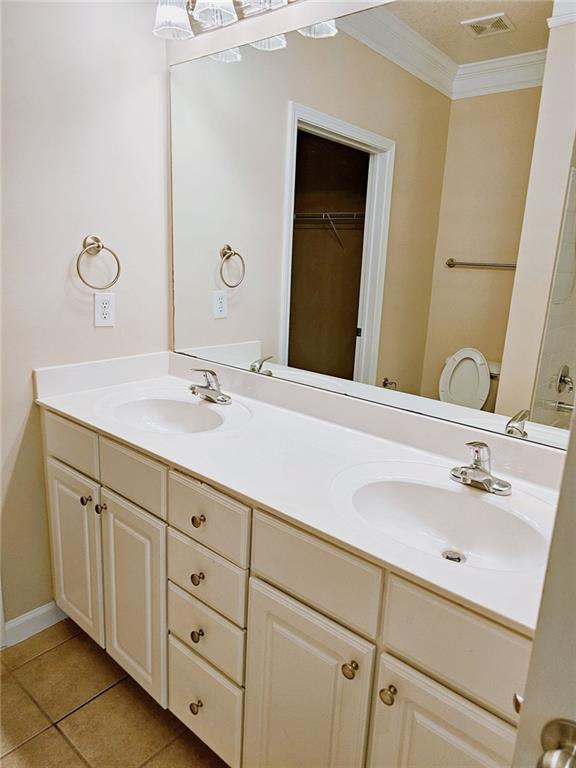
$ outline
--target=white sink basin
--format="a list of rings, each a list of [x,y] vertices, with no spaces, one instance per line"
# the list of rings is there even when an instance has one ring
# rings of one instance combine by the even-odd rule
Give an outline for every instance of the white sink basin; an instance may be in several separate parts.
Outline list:
[[[228,405],[212,404],[190,395],[180,398],[176,395],[172,397],[160,394],[156,396],[150,396],[117,404],[112,410],[114,418],[124,424],[147,432],[177,434],[198,433],[237,426],[248,421],[251,415],[245,406],[234,402]]]
[[[366,525],[377,535],[387,536],[405,545],[438,557],[444,556],[447,568],[467,566],[494,570],[523,571],[545,566],[549,541],[536,522],[549,512],[549,505],[533,496],[514,487],[510,497],[500,497],[455,483],[448,478],[449,468],[417,462],[397,462],[391,461],[350,467],[338,476],[331,487],[336,506]]]

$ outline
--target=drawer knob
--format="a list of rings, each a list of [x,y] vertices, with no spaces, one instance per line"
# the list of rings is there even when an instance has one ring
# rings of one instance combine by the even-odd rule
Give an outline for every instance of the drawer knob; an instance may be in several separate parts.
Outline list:
[[[520,714],[521,709],[523,704],[524,698],[516,693],[514,693],[512,701],[513,701],[513,708],[516,714]]]
[[[190,576],[191,581],[194,586],[198,586],[205,578],[205,574],[202,572],[198,572],[200,573],[195,573]]]
[[[107,505],[105,504],[96,504],[95,507],[95,512],[100,515],[103,511],[107,510]]]
[[[206,522],[206,517],[203,513],[199,516],[195,515],[191,517],[191,522],[194,528],[199,528],[202,524]]]
[[[192,631],[190,634],[191,639],[193,643],[197,644],[200,640],[205,635],[204,630],[200,629],[197,631]]]
[[[198,701],[190,703],[189,708],[190,711],[192,715],[198,715],[199,711],[203,706],[203,702],[199,699]]]
[[[342,664],[341,670],[344,677],[350,680],[354,679],[359,668],[359,664],[354,660],[349,663]]]
[[[397,688],[393,685],[390,685],[386,688],[384,688],[379,691],[379,696],[381,700],[384,704],[388,706],[392,706],[395,702],[395,698],[398,692]]]
[[[80,504],[84,507],[88,505],[88,503],[92,502],[92,497],[90,496],[81,496],[80,499]]]

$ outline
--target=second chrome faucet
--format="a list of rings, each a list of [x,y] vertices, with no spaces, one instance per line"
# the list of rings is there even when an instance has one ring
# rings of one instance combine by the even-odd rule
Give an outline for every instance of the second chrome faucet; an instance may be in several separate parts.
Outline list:
[[[193,395],[198,395],[206,401],[222,405],[231,403],[231,397],[221,391],[219,380],[215,371],[208,369],[191,369],[204,375],[204,384],[191,384],[190,389]]]

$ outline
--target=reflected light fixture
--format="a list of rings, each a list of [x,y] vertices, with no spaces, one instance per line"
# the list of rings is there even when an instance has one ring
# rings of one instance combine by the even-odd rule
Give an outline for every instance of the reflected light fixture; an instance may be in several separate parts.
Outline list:
[[[244,0],[241,4],[241,8],[243,16],[248,16],[276,9],[288,5],[288,0]]]
[[[159,0],[157,5],[155,22],[153,30],[153,34],[164,39],[175,40],[184,40],[193,37],[193,33],[190,24],[187,8],[186,0]]]
[[[299,33],[305,37],[319,39],[333,37],[338,34],[338,29],[334,20],[319,22],[309,26],[304,27],[298,30]]]
[[[242,58],[240,51],[238,47],[234,47],[221,52],[210,55],[210,58],[223,63],[233,63],[240,62]]]
[[[237,21],[238,17],[233,0],[196,0],[192,14],[193,18],[207,28],[225,26]]]
[[[286,48],[287,44],[286,36],[283,34],[278,34],[266,39],[249,44],[257,50],[268,51],[272,51]]]

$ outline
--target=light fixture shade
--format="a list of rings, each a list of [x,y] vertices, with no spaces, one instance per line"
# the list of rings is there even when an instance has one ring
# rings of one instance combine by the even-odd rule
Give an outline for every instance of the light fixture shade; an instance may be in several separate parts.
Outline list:
[[[303,36],[316,39],[327,38],[335,36],[338,32],[335,20],[330,20],[321,22],[299,29],[298,32]]]
[[[238,47],[234,47],[221,52],[210,55],[210,58],[223,63],[233,63],[240,62],[242,58],[240,51]]]
[[[239,19],[234,6],[233,0],[197,0],[192,14],[194,19],[206,27],[221,27],[235,22]]]
[[[155,24],[153,30],[153,34],[164,39],[177,40],[183,40],[193,37],[193,33],[191,28],[186,6],[186,0],[159,0],[157,6]]]
[[[244,0],[241,4],[242,14],[246,16],[254,15],[279,8],[288,4],[288,0]]]
[[[287,44],[286,36],[283,34],[279,34],[257,42],[250,43],[251,46],[259,50],[266,51],[272,51],[285,48]]]

